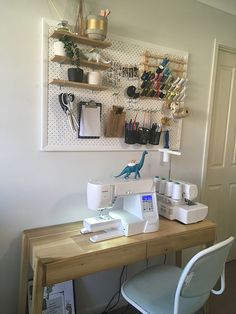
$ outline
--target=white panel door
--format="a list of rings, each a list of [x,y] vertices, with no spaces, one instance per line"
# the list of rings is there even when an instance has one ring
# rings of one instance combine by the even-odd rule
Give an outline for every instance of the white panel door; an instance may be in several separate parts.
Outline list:
[[[222,50],[219,50],[217,66],[212,118],[208,155],[204,201],[209,205],[209,218],[217,222],[217,240],[219,241],[224,239],[231,235],[236,236],[236,80],[235,76],[236,60],[236,53]],[[236,242],[231,251],[230,260],[236,259]]]

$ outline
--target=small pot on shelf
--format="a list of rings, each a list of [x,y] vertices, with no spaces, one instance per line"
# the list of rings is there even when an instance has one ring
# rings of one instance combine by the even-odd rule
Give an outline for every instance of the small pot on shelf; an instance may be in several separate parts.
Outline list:
[[[88,73],[88,84],[97,85],[102,85],[102,75],[100,71],[91,71],[89,72]]]
[[[83,82],[83,70],[80,68],[69,68],[68,71],[68,80],[71,81],[79,82]]]
[[[60,41],[55,41],[53,45],[54,55],[62,56],[66,56],[66,52],[64,47],[64,43]]]

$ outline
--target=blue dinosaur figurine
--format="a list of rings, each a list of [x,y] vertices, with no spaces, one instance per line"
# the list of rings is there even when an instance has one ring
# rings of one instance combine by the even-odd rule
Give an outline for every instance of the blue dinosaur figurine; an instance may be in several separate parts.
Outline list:
[[[144,163],[146,153],[147,154],[149,153],[145,150],[142,154],[142,156],[139,162],[140,163],[136,163],[133,165],[129,165],[129,164],[122,170],[120,174],[119,174],[114,177],[119,177],[123,175],[125,175],[124,178],[127,179],[128,179],[131,173],[135,173],[135,174],[134,178],[137,179],[137,177],[140,178],[140,171]]]

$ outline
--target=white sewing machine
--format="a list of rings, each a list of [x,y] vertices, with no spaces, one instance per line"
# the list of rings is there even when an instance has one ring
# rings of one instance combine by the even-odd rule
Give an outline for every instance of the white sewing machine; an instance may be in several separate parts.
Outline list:
[[[173,192],[172,195],[166,193],[166,188],[164,194],[157,192],[157,201],[160,215],[165,217],[171,220],[177,220],[185,224],[195,223],[204,219],[205,219],[208,213],[208,208],[206,205],[196,202],[192,201],[197,197],[198,193],[198,189],[196,185],[182,181],[178,181],[178,184],[180,184],[181,192],[181,197],[173,198]]]
[[[122,236],[129,236],[141,233],[145,233],[157,231],[159,228],[159,220],[156,197],[156,191],[153,179],[150,178],[137,180],[133,179],[126,180],[122,179],[114,179],[110,181],[90,181],[87,186],[87,201],[89,209],[99,211],[100,215],[96,217],[88,218],[84,219],[83,223],[84,227],[81,231],[81,233],[86,233],[104,231],[94,235],[89,239],[93,242],[98,242],[104,240]],[[112,210],[115,203],[118,198],[123,198],[123,205],[121,209],[117,210]],[[105,215],[104,212],[109,211]]]

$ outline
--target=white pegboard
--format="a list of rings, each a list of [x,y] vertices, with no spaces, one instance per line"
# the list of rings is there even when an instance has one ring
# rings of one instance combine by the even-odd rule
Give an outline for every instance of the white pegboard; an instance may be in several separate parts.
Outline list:
[[[67,80],[67,69],[70,65],[61,65],[50,60],[53,55],[53,43],[56,39],[48,37],[55,28],[55,23],[43,21],[43,70],[42,125],[42,150],[47,151],[98,151],[141,150],[145,149],[152,150],[156,150],[161,147],[163,142],[162,137],[159,145],[129,145],[124,143],[124,138],[110,138],[102,136],[98,139],[79,139],[77,135],[71,132],[66,117],[59,104],[58,99],[58,95],[63,92],[70,92],[75,94],[75,103],[92,100],[102,104],[102,134],[104,134],[104,127],[109,111],[113,105],[119,105],[125,107],[125,109],[134,108],[134,110],[127,110],[126,116],[128,121],[135,116],[138,109],[138,119],[141,118],[143,110],[152,110],[151,118],[153,122],[159,123],[163,115],[161,112],[162,101],[154,99],[143,99],[139,100],[135,103],[128,103],[127,99],[124,94],[125,88],[131,85],[137,86],[138,80],[129,80],[126,78],[121,78],[118,88],[111,87],[105,91],[93,91],[68,87],[61,87],[47,83],[54,79]],[[140,64],[142,54],[147,48],[150,53],[157,54],[168,54],[183,58],[187,63],[188,53],[158,46],[149,43],[130,40],[114,36],[109,36],[112,46],[101,51],[103,56],[107,59],[115,61],[122,65],[133,64]],[[172,121],[170,133],[170,149],[179,149],[181,136],[182,120]],[[81,50],[91,49],[91,47],[80,45]],[[119,94],[118,98],[114,96],[114,92]],[[84,68],[85,72],[91,69]],[[75,115],[77,115],[77,111],[75,107]]]

